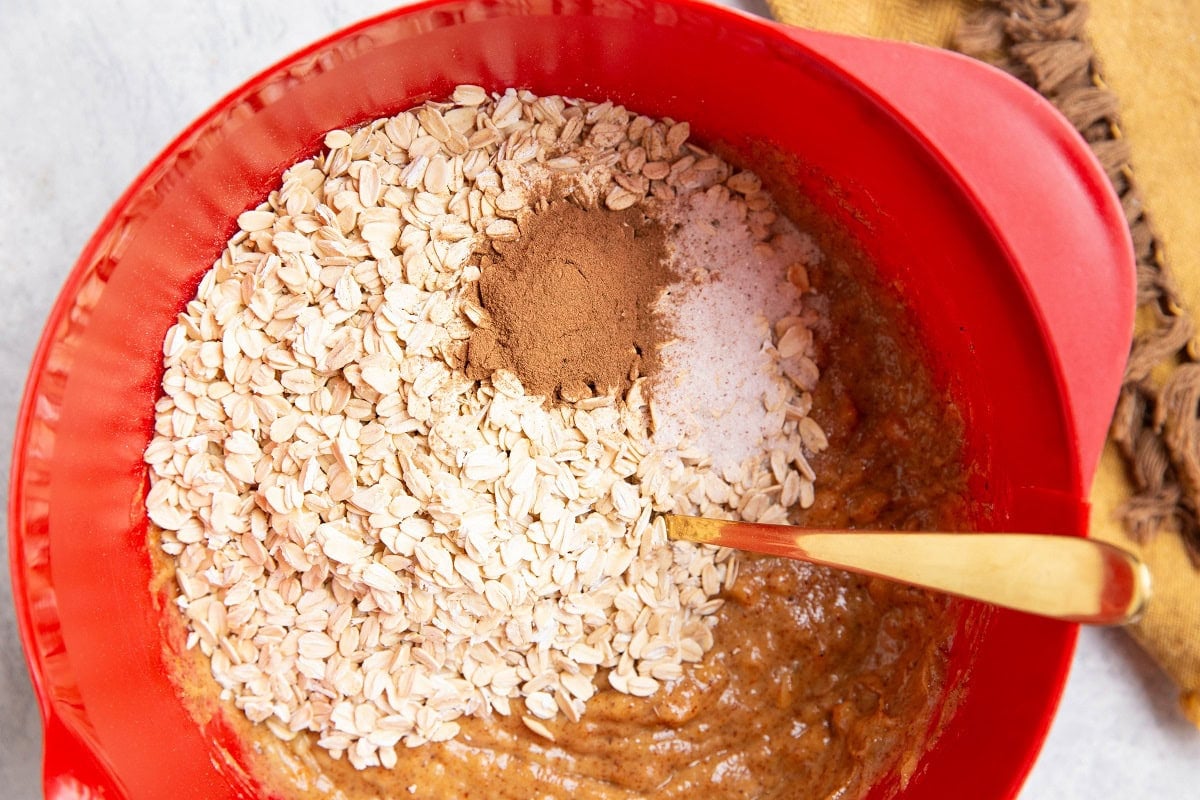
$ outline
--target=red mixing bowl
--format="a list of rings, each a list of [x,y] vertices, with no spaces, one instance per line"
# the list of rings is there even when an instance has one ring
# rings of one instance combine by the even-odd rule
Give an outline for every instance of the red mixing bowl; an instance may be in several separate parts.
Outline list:
[[[1133,324],[1133,261],[1124,218],[1101,170],[1073,129],[1034,93],[993,69],[941,51],[796,30],[688,0],[440,0],[398,10],[333,35],[255,77],[195,122],[146,169],[110,211],[75,266],[55,306],[34,360],[17,428],[10,497],[11,565],[21,632],[45,720],[47,797],[224,798],[254,796],[254,786],[237,767],[237,744],[219,722],[202,729],[187,715],[165,671],[159,620],[150,600],[142,451],[150,439],[164,333],[232,232],[237,214],[266,196],[285,167],[319,148],[324,132],[393,113],[466,83],[617,100],[642,113],[688,120],[697,139],[726,143],[753,169],[758,152],[783,152],[789,181],[850,233],[907,301],[942,378],[965,413],[969,453],[977,468],[971,491],[991,510],[981,527],[1084,535],[1087,494],[1116,394]],[[900,797],[910,800],[963,797],[993,800],[1014,797],[1043,739],[1065,680],[1077,627],[981,606],[965,616],[951,653],[952,717]],[[897,788],[891,777],[872,792],[882,798]]]

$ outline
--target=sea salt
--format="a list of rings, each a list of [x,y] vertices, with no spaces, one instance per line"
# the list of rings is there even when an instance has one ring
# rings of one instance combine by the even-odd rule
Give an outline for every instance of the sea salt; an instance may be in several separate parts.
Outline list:
[[[781,214],[772,224],[769,245],[752,232],[739,199],[722,191],[687,193],[663,211],[668,222],[674,224],[672,266],[681,279],[669,287],[657,306],[674,335],[662,351],[662,367],[655,385],[656,419],[655,444],[664,448],[695,447],[711,456],[716,471],[736,468],[749,458],[762,455],[765,441],[778,432],[778,415],[769,413],[767,403],[781,377],[778,359],[772,351],[772,325],[779,319],[802,312],[803,295],[787,278],[792,264],[813,265],[823,256],[816,243]]]

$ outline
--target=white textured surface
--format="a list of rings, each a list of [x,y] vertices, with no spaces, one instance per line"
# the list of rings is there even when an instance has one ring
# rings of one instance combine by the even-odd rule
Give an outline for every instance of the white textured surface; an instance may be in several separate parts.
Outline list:
[[[393,5],[379,0],[294,0],[288,3],[222,3],[217,0],[111,0],[97,4],[62,0],[0,0],[0,249],[0,327],[3,337],[0,358],[0,450],[9,453],[19,394],[39,331],[67,270],[108,207],[139,170],[189,121],[250,75],[322,34]],[[1200,796],[1200,734],[1177,713],[1172,685],[1122,632],[1085,630],[1060,714],[1021,800],[1184,798]],[[0,571],[0,795],[11,800],[40,797],[40,728],[13,622],[7,570]],[[762,12],[759,0],[730,3]],[[7,484],[8,460],[3,458],[4,480]]]

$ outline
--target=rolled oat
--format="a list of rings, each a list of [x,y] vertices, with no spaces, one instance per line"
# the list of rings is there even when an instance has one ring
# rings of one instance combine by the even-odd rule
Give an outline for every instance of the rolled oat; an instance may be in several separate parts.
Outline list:
[[[529,729],[552,740],[544,719],[581,716],[603,671],[614,690],[649,697],[709,650],[720,591],[736,579],[736,559],[730,551],[667,541],[656,513],[670,511],[782,521],[791,502],[812,503],[813,476],[805,456],[825,446],[824,436],[807,415],[815,369],[808,357],[807,319],[769,320],[760,331],[775,377],[760,401],[777,429],[766,451],[714,470],[713,455],[683,436],[666,447],[654,437],[663,420],[642,378],[621,397],[601,395],[553,405],[529,394],[511,372],[474,382],[463,374],[465,343],[484,318],[466,290],[480,275],[478,255],[489,238],[516,238],[523,216],[556,190],[587,207],[665,206],[699,194],[744,212],[761,247],[770,248],[771,206],[756,179],[688,143],[687,124],[636,117],[621,106],[461,85],[451,98],[325,137],[326,151],[288,169],[265,203],[238,216],[239,230],[164,338],[163,393],[156,405],[155,436],[145,452],[151,484],[146,503],[163,551],[175,559],[179,609],[229,701],[284,740],[311,730],[324,748],[360,767],[396,764],[396,747],[450,739],[463,715],[518,714]]]

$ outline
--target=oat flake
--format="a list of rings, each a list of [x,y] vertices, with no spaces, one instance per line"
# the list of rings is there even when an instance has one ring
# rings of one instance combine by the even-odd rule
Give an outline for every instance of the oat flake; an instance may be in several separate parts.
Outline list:
[[[814,371],[803,334],[792,334],[780,359],[777,338],[807,319],[775,320],[761,334],[773,388],[761,399],[777,432],[764,438],[765,450],[717,469],[702,437],[658,444],[670,400],[656,409],[641,379],[622,396],[582,397],[570,404],[542,404],[510,372],[473,382],[462,373],[466,341],[487,316],[469,298],[485,242],[516,237],[523,214],[557,185],[584,206],[642,204],[657,214],[693,195],[745,217],[761,253],[769,252],[771,204],[754,179],[687,142],[688,126],[638,117],[618,105],[462,86],[446,101],[325,136],[326,151],[288,169],[265,203],[238,216],[239,229],[164,339],[163,393],[156,403],[155,434],[144,455],[151,472],[147,508],[163,551],[173,558],[189,646],[202,649],[227,700],[284,740],[311,730],[321,747],[359,767],[396,764],[396,748],[452,739],[463,716],[517,713],[532,732],[553,739],[545,720],[583,715],[602,669],[616,690],[650,697],[711,648],[720,590],[737,578],[734,553],[667,540],[656,514],[667,511],[783,522],[787,500],[811,503],[814,477],[805,457],[827,444],[808,412]]]

